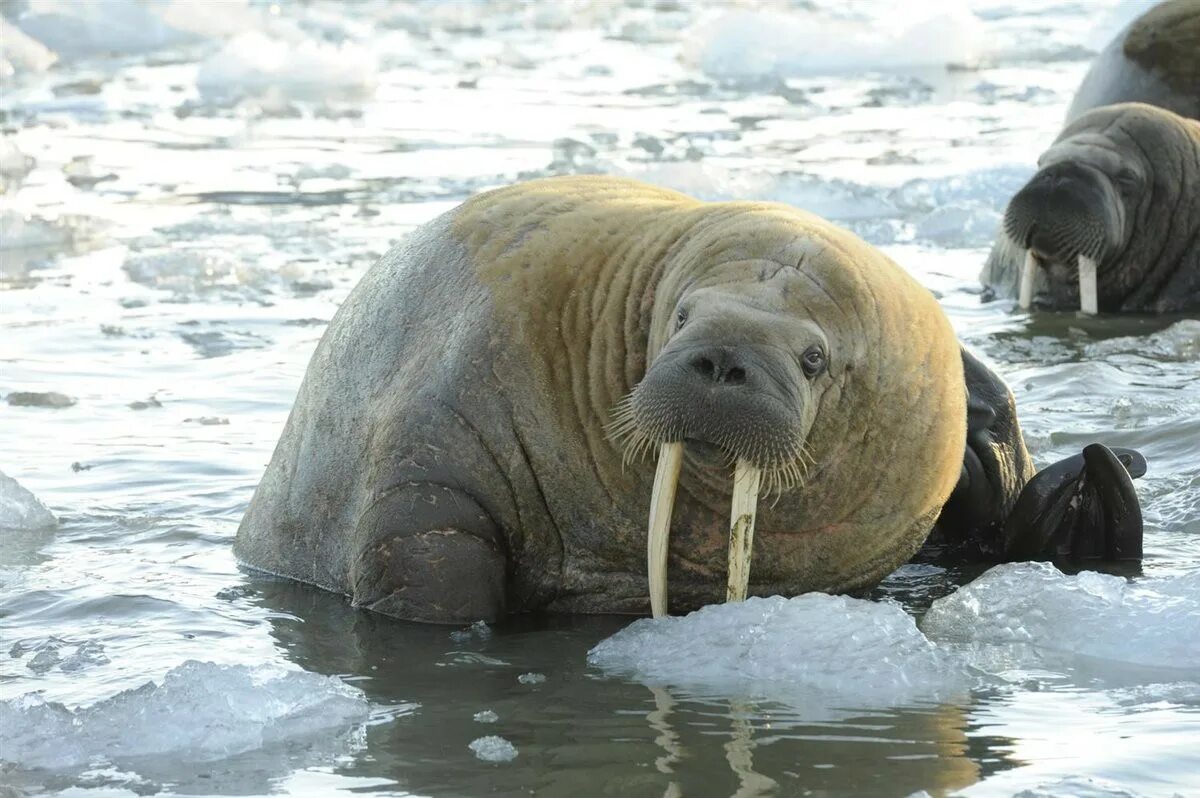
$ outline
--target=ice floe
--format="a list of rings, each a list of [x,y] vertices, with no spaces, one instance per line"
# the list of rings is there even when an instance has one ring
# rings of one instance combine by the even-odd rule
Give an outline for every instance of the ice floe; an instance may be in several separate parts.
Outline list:
[[[684,61],[716,79],[739,82],[756,79],[866,71],[895,71],[913,67],[938,67],[974,65],[986,54],[985,38],[979,19],[962,7],[922,10],[907,6],[890,24],[864,25],[861,21],[840,19],[824,12],[800,9],[790,12],[737,10],[704,19],[687,32],[682,53]]]
[[[35,495],[12,478],[0,471],[0,529],[32,530],[50,528],[57,524],[56,518],[50,511]]]
[[[1117,663],[1191,671],[1200,677],[1200,573],[1171,577],[1147,577],[1135,580],[1088,571],[1068,576],[1047,563],[1016,563],[997,566],[952,594],[934,602],[920,626],[933,639],[968,643],[1030,646],[1040,651],[1059,652]]]
[[[744,602],[708,606],[686,616],[639,620],[594,647],[589,653],[589,663],[607,672],[632,677],[649,685],[670,686],[700,693],[787,700],[815,693],[865,706],[887,705],[911,699],[938,698],[970,684],[964,666],[921,633],[912,617],[897,604],[812,593],[793,598],[752,598]]]
[[[246,96],[270,98],[280,100],[359,100],[374,90],[378,62],[370,51],[362,47],[338,46],[307,40],[293,42],[270,37],[258,31],[250,31],[236,37],[200,65],[196,83],[204,96],[211,99],[235,99]]]
[[[361,692],[333,677],[266,666],[224,666],[190,660],[168,672],[160,684],[149,683],[74,711],[59,703],[47,702],[32,693],[0,703],[0,727],[5,735],[0,757],[24,767],[69,768],[100,758],[112,761],[132,757],[169,754],[195,760],[218,759],[288,739],[303,737],[367,720],[370,705]]]

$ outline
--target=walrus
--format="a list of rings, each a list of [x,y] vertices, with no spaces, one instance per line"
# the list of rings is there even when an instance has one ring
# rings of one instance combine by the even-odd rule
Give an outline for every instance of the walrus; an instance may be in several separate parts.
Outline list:
[[[1007,205],[1002,228],[981,275],[989,296],[1017,296],[1020,307],[1034,306],[1054,310],[1081,309],[1084,313],[1113,312],[1171,313],[1200,310],[1200,122],[1144,103],[1122,103],[1089,110],[1070,123],[1038,161],[1038,171]]]
[[[1068,123],[1096,107],[1128,102],[1147,103],[1193,119],[1200,118],[1200,0],[1170,0],[1154,6],[1136,19],[1116,36],[1096,58],[1076,93],[1067,115]]]
[[[348,595],[355,605],[409,620],[455,624],[532,610],[661,614],[746,595],[865,590],[912,556],[947,508],[960,539],[1013,551],[1002,527],[1033,475],[1008,390],[981,362],[963,351],[933,296],[888,258],[847,231],[786,205],[754,202],[709,203],[624,178],[548,178],[483,193],[417,229],[369,270],[339,309],[315,351],[280,440],[238,531],[234,550],[245,565]],[[1128,502],[1121,490],[1079,491],[1067,514],[1045,503],[1077,483],[1128,486],[1131,458],[1068,467],[1021,515],[1038,531],[1030,550],[1071,544],[1058,530],[1074,528],[1080,500],[1090,512],[1083,537],[1108,534],[1109,495]],[[1088,468],[1112,471],[1108,483],[1088,476]]]

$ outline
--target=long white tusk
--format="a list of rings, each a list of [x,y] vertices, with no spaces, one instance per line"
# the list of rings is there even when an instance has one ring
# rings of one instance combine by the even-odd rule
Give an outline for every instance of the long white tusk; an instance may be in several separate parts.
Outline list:
[[[1098,311],[1097,265],[1095,261],[1081,254],[1078,259],[1079,286],[1081,305],[1081,310],[1084,314],[1095,315]]]
[[[1038,261],[1032,250],[1027,250],[1020,281],[1019,302],[1020,308],[1027,309],[1031,306],[1033,295],[1034,285],[1038,267]]]
[[[647,544],[647,561],[650,598],[653,617],[661,617],[667,614],[667,559],[671,518],[682,461],[683,442],[668,442],[661,445],[651,500]]]
[[[748,589],[758,494],[761,480],[761,470],[756,466],[740,458],[735,466],[728,559],[727,601],[745,601]]]

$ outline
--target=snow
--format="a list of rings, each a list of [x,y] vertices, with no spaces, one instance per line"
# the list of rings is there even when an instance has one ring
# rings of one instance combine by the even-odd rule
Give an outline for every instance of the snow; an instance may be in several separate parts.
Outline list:
[[[0,703],[0,728],[3,732],[2,759],[28,767],[65,768],[84,764],[99,756],[111,760],[126,757],[170,754],[196,760],[215,759],[366,720],[370,706],[361,692],[333,677],[266,666],[225,666],[191,660],[170,670],[158,685],[151,682],[74,711],[59,703],[45,701],[34,692]]]
[[[14,479],[0,471],[0,529],[13,530],[34,530],[54,527],[57,523],[56,518],[42,502],[31,492],[22,486]]]
[[[920,626],[931,638],[975,644],[1028,647],[1124,664],[1189,671],[1200,677],[1200,573],[1171,577],[1145,577],[1132,582],[1125,578],[1087,571],[1069,577],[1047,563],[1016,563],[997,566],[970,584],[933,603]]]
[[[518,754],[518,750],[510,741],[498,736],[484,736],[473,741],[468,745],[478,759],[489,762],[508,762],[514,760]]]
[[[856,705],[889,705],[909,699],[938,698],[968,686],[967,672],[954,657],[921,634],[911,616],[897,604],[812,593],[788,599],[776,596],[705,607],[686,616],[639,620],[592,648],[588,663],[610,674],[629,676],[651,685],[678,687],[705,694],[747,696],[786,701],[803,698],[813,693],[852,699]]]

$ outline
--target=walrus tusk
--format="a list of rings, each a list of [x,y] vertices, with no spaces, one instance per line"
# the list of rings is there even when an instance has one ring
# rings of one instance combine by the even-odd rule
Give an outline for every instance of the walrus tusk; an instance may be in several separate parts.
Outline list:
[[[1033,296],[1034,284],[1038,267],[1037,259],[1032,250],[1027,250],[1020,281],[1019,300],[1019,308],[1028,309],[1031,305]]]
[[[728,576],[727,601],[745,601],[748,588],[758,494],[761,481],[761,470],[756,466],[740,458],[735,466],[728,559]]]
[[[683,442],[666,442],[661,445],[651,500],[647,544],[647,561],[650,598],[653,617],[661,617],[667,614],[667,558],[671,518],[682,461]]]
[[[1093,259],[1081,254],[1078,259],[1079,286],[1081,306],[1081,311],[1085,314],[1094,315],[1098,313],[1097,264]]]

